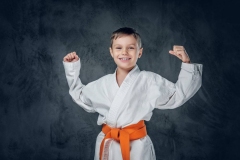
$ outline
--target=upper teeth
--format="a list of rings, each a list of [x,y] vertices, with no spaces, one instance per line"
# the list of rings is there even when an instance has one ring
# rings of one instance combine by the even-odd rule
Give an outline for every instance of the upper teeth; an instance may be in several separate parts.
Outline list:
[[[120,58],[123,60],[128,60],[130,58]]]

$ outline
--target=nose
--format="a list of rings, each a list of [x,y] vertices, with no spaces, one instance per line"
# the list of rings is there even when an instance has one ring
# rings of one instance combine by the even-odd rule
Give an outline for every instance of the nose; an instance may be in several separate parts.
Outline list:
[[[127,48],[126,48],[122,50],[122,54],[124,55],[128,54],[128,52]]]

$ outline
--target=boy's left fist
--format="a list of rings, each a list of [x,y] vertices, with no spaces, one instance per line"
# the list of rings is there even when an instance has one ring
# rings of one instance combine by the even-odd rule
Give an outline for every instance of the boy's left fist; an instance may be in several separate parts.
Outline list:
[[[173,50],[170,50],[169,53],[176,56],[177,57],[182,60],[182,62],[186,63],[190,63],[190,59],[184,47],[182,46],[174,45],[173,48]]]

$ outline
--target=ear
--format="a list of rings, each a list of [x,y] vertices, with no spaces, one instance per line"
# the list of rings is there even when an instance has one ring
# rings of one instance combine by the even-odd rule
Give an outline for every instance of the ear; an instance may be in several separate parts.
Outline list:
[[[113,52],[111,47],[109,47],[109,50],[112,57],[113,59]]]
[[[138,58],[140,58],[141,57],[143,52],[143,48],[140,48]]]

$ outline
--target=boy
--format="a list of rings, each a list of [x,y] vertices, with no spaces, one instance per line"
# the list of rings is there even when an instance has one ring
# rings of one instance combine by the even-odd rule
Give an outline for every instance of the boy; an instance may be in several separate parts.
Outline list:
[[[99,114],[97,125],[103,125],[102,130],[97,137],[95,151],[95,160],[103,159],[116,160],[154,160],[156,159],[153,145],[146,131],[144,120],[149,121],[152,115],[152,111],[156,108],[161,109],[172,109],[180,106],[195,94],[201,86],[202,64],[191,64],[190,59],[183,46],[175,46],[168,52],[176,56],[183,61],[178,79],[175,84],[155,73],[147,71],[140,71],[136,63],[143,53],[140,35],[134,29],[125,27],[114,31],[111,37],[110,53],[117,66],[115,73],[106,75],[101,78],[86,85],[82,84],[79,76],[81,64],[78,55],[74,52],[67,54],[63,60],[67,80],[70,88],[69,93],[75,102],[88,112],[98,112]]]

